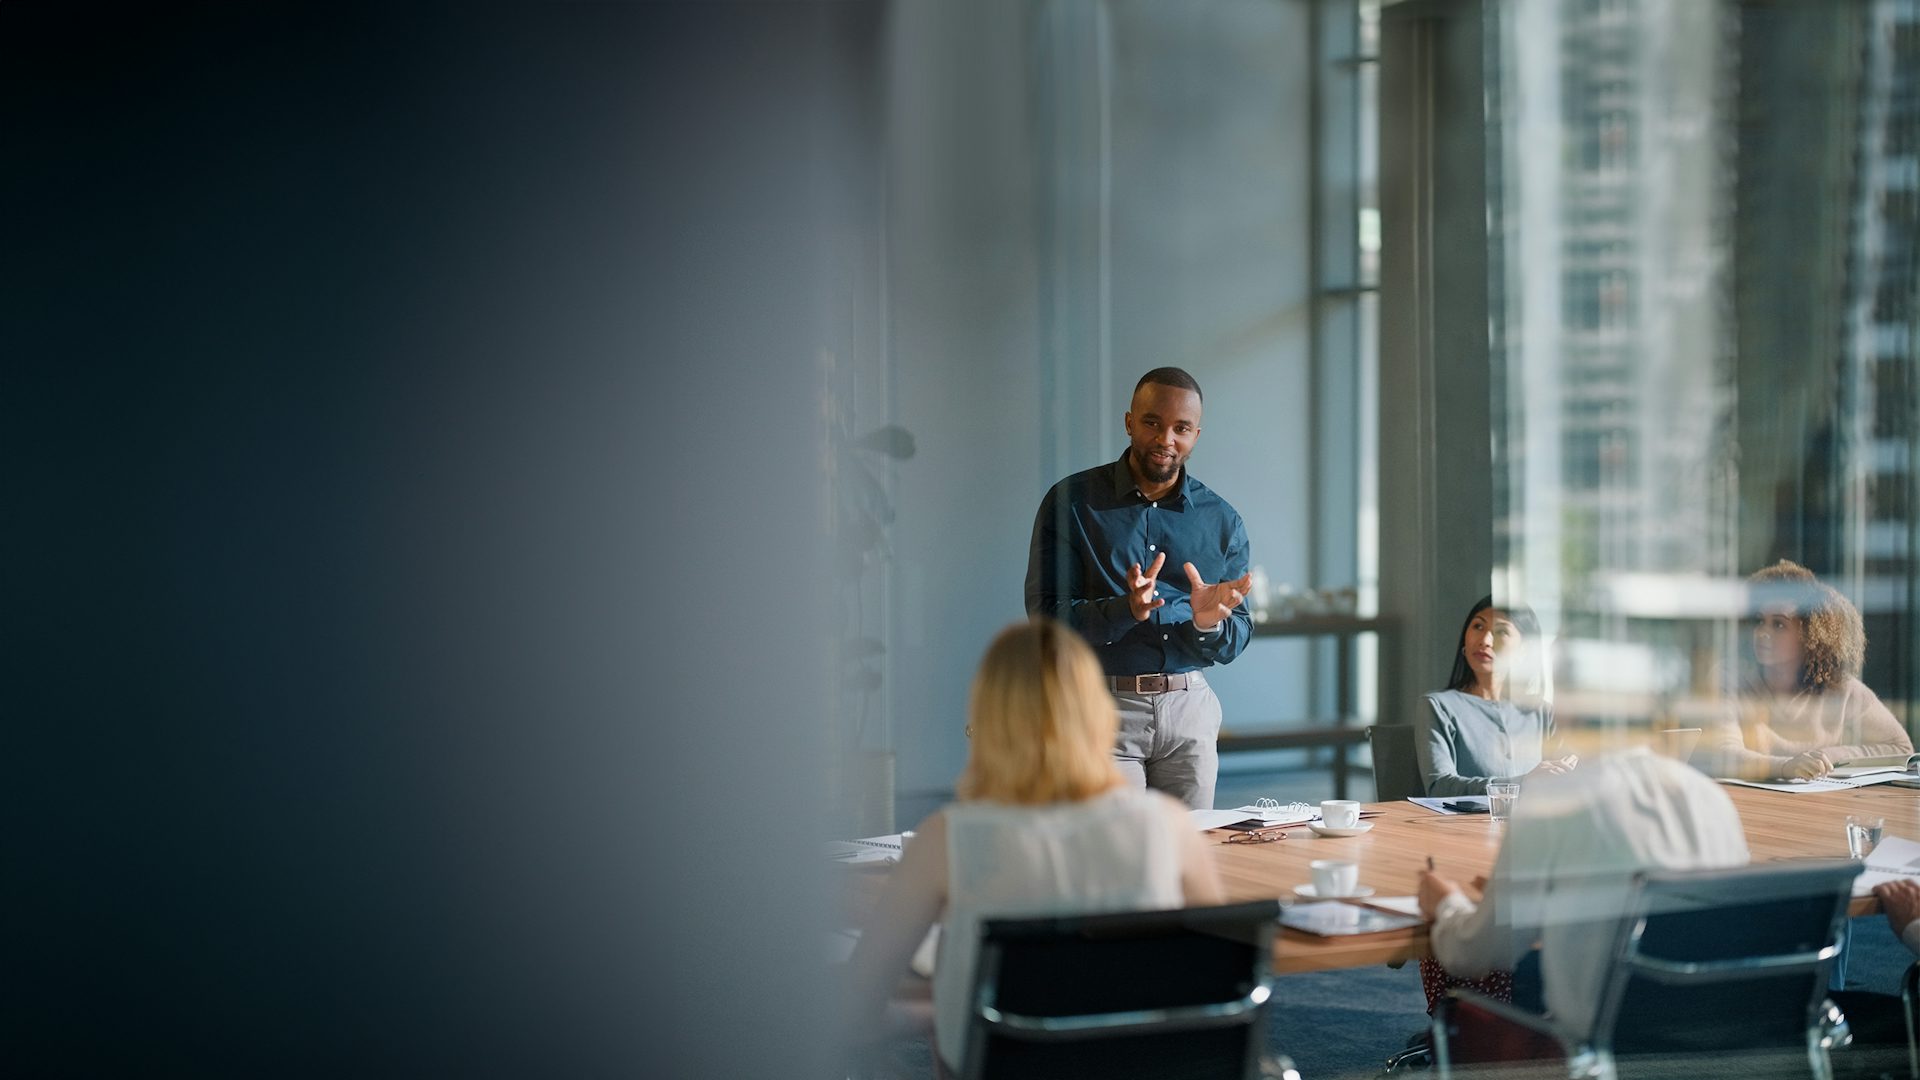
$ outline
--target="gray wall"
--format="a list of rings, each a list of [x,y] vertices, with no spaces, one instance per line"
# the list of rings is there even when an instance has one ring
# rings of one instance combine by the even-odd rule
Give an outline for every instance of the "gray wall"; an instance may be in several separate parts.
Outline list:
[[[1125,444],[1121,420],[1137,375],[1163,363],[1188,367],[1207,390],[1206,429],[1192,460],[1193,473],[1232,501],[1246,519],[1255,558],[1278,581],[1307,587],[1312,401],[1309,373],[1309,16],[1305,3],[1232,0],[1175,7],[1145,3],[1009,3],[895,8],[889,31],[889,251],[892,417],[915,433],[920,454],[898,466],[887,699],[893,718],[901,824],[907,825],[947,796],[966,755],[961,731],[971,671],[992,632],[1023,615],[1021,592],[1032,515],[1046,487],[1064,475],[1116,457]],[[1232,727],[1298,718],[1311,713],[1302,645],[1258,641],[1216,680]]]

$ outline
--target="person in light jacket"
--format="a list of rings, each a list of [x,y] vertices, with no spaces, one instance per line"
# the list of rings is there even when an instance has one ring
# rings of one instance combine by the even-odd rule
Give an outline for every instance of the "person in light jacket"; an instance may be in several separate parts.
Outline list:
[[[1843,764],[1874,758],[1896,758],[1913,753],[1912,739],[1902,724],[1859,678],[1867,643],[1860,615],[1853,604],[1802,566],[1783,559],[1748,578],[1755,614],[1750,637],[1752,662],[1729,701],[1728,713],[1702,738],[1706,766],[1719,775],[1744,779],[1817,779]]]

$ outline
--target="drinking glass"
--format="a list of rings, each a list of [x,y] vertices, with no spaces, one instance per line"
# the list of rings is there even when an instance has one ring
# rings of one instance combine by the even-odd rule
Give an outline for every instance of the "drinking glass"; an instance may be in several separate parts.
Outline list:
[[[1491,820],[1502,822],[1510,818],[1514,804],[1519,793],[1520,785],[1516,782],[1497,781],[1489,783],[1487,790]]]
[[[1849,854],[1853,859],[1863,859],[1870,855],[1882,838],[1884,830],[1884,818],[1879,816],[1861,815],[1851,815],[1846,820],[1846,832]]]

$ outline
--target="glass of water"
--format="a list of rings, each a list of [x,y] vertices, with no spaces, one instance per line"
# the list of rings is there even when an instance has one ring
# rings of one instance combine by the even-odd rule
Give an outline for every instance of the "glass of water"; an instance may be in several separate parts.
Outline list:
[[[1520,788],[1518,782],[1502,781],[1489,782],[1487,789],[1490,815],[1493,821],[1505,821],[1509,819]]]
[[[1879,816],[1853,815],[1846,818],[1846,832],[1849,854],[1853,859],[1863,859],[1870,855],[1882,838],[1884,830],[1884,818]]]

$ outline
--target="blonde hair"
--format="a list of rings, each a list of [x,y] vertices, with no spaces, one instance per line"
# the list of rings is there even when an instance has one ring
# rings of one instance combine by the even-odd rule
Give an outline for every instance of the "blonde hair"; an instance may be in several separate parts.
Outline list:
[[[1095,655],[1076,633],[1052,619],[1038,619],[1003,629],[990,644],[973,681],[969,706],[970,755],[956,789],[962,798],[1030,805],[1083,800],[1116,787],[1123,780],[1112,758],[1118,723],[1116,708]]]
[[[1802,632],[1803,664],[1800,683],[1806,688],[1827,691],[1858,675],[1863,664],[1866,642],[1861,616],[1853,604],[1838,591],[1819,581],[1811,571],[1789,560],[1784,559],[1749,576],[1749,583],[1767,588],[1766,593],[1791,602]]]

